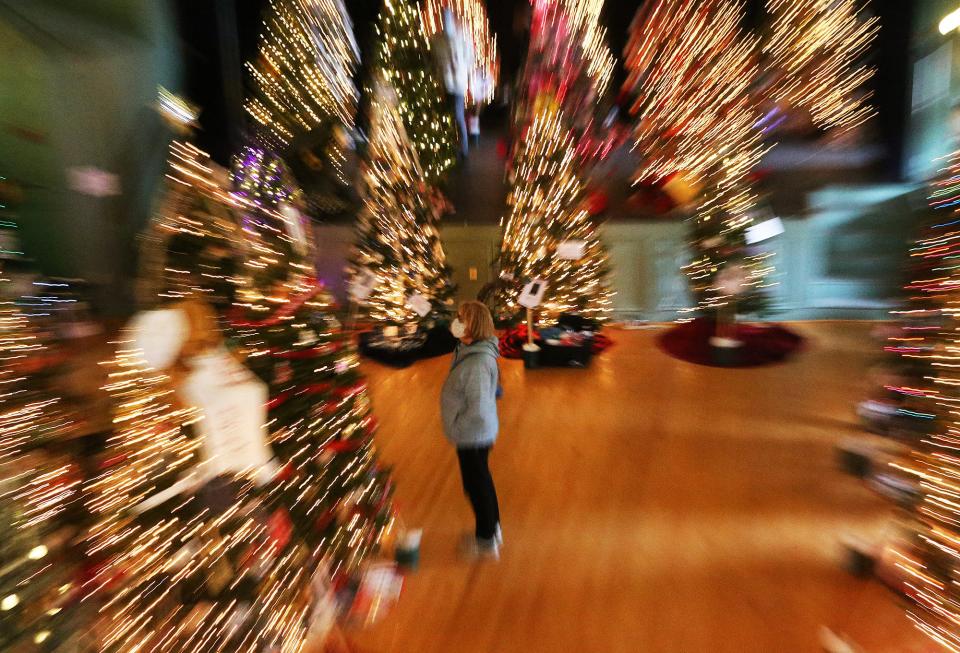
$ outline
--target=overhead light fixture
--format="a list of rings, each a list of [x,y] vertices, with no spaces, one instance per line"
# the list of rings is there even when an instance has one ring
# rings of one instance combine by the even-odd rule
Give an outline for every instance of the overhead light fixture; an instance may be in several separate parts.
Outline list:
[[[960,7],[944,17],[939,24],[939,30],[941,34],[946,35],[960,27]]]

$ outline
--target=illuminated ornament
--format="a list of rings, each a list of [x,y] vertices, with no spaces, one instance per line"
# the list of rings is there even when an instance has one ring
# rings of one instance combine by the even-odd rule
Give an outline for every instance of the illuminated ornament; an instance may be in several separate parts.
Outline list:
[[[662,190],[670,197],[677,206],[685,206],[691,204],[698,196],[702,191],[702,186],[682,173],[676,173],[669,176],[661,185]]]

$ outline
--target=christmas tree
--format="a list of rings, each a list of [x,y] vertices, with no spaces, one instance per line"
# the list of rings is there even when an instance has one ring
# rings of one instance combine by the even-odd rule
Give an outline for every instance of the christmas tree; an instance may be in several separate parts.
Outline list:
[[[767,304],[770,266],[764,255],[755,255],[746,245],[746,230],[751,226],[756,198],[750,176],[765,151],[755,124],[761,118],[750,90],[757,76],[757,40],[742,33],[743,5],[728,0],[686,1],[644,4],[633,21],[625,59],[629,74],[625,86],[635,97],[630,112],[638,118],[634,134],[634,147],[643,157],[634,183],[675,183],[691,189],[690,195],[699,195],[690,220],[692,259],[686,269],[697,308],[710,313],[736,299],[739,311],[761,310]],[[737,298],[718,281],[718,274],[728,266],[744,266],[747,289]]]
[[[539,95],[548,93],[554,96],[575,135],[578,152],[584,160],[590,160],[608,150],[601,145],[608,136],[598,123],[614,67],[614,58],[606,44],[606,33],[599,20],[604,0],[534,0],[528,54],[519,78],[517,96],[513,108],[513,122],[517,130],[521,130],[538,117],[535,108]]]
[[[203,432],[202,423],[215,418],[184,401],[180,389],[222,339],[212,305],[230,306],[232,282],[223,265],[238,233],[235,214],[241,203],[219,186],[209,161],[196,148],[174,143],[171,154],[168,188],[144,247],[154,252],[144,270],[160,278],[154,285],[165,309],[143,313],[141,322],[121,339],[116,356],[106,364],[110,374],[107,388],[115,404],[114,428],[97,475],[85,492],[95,522],[88,535],[88,554],[98,564],[87,586],[102,606],[96,632],[99,651],[160,650],[221,651],[228,647],[248,651],[302,649],[310,627],[312,574],[322,554],[291,535],[290,516],[275,497],[279,492],[263,466],[247,472],[231,464],[238,451],[216,450]],[[221,366],[219,374],[234,374]]]
[[[233,177],[245,204],[241,209],[254,274],[250,285],[239,290],[227,332],[253,371],[268,384],[270,392],[268,420],[270,444],[285,469],[272,492],[273,500],[291,514],[295,535],[324,554],[338,580],[357,576],[363,563],[375,554],[392,521],[391,484],[387,472],[378,463],[372,438],[375,424],[350,333],[345,333],[334,316],[331,296],[316,279],[309,261],[313,254],[298,207],[298,193],[290,184],[281,161],[259,150],[247,150],[235,159]]]
[[[81,603],[81,570],[76,561],[77,519],[81,473],[77,460],[68,453],[79,424],[50,387],[57,370],[57,358],[49,346],[50,336],[32,322],[19,304],[19,294],[10,279],[27,263],[22,255],[13,214],[14,184],[0,177],[0,257],[5,278],[0,282],[0,403],[0,518],[6,529],[0,547],[0,648],[5,651],[26,652],[59,650],[81,645],[86,617]]]
[[[250,92],[244,106],[251,119],[258,146],[287,156],[314,209],[329,214],[343,211],[350,178],[346,168],[358,98],[353,79],[358,63],[359,53],[353,34],[352,23],[341,0],[271,0],[265,16],[257,57],[247,64],[250,80]]]
[[[896,533],[886,541],[880,555],[878,575],[909,599],[908,615],[920,629],[949,650],[960,650],[960,631],[955,627],[960,616],[960,592],[956,589],[960,572],[960,530],[956,500],[960,461],[956,454],[959,423],[955,407],[960,398],[957,375],[957,316],[955,310],[960,280],[954,260],[958,235],[956,202],[960,201],[960,153],[953,153],[933,186],[930,201],[934,217],[910,252],[910,280],[906,287],[907,300],[903,309],[896,312],[902,324],[885,349],[900,359],[883,378],[886,391],[882,420],[875,406],[861,406],[861,414],[868,419],[872,427],[890,438],[881,448],[870,474],[871,485],[898,503],[898,528],[887,531]]]
[[[454,288],[439,236],[438,222],[446,202],[438,190],[425,181],[416,151],[406,134],[396,96],[386,81],[380,80],[376,85],[371,104],[370,142],[362,168],[363,184],[363,207],[357,221],[357,240],[350,259],[349,275],[354,285],[368,285],[371,289],[362,303],[363,314],[377,326],[377,336],[389,347],[408,348],[422,344],[426,331],[440,321],[448,319],[452,308]]]
[[[241,199],[240,212],[246,252],[245,266],[251,282],[244,289],[247,303],[264,302],[264,293],[269,294],[289,281],[312,275],[313,267],[307,260],[312,248],[311,225],[297,207],[305,204],[303,195],[296,187],[282,159],[271,152],[248,145],[234,158],[231,173],[235,198]],[[260,297],[250,297],[250,292],[259,293]]]
[[[855,64],[876,34],[875,23],[858,21],[853,2],[782,2],[771,0],[767,4],[774,19],[766,45],[742,31],[744,5],[733,0],[678,0],[671,2],[647,2],[637,11],[625,51],[628,77],[623,87],[634,99],[630,112],[636,119],[633,148],[643,157],[633,183],[661,185],[691,211],[691,262],[685,267],[699,312],[763,312],[770,304],[769,290],[773,284],[771,255],[747,244],[747,231],[756,221],[758,198],[751,178],[765,151],[763,126],[773,121],[763,111],[781,111],[776,102],[811,111],[816,123],[826,128],[849,128],[865,120],[871,112],[855,94],[872,72]],[[761,51],[767,51],[768,61],[760,67]]]
[[[484,105],[492,100],[497,84],[499,72],[499,61],[496,48],[496,36],[491,32],[484,3],[479,0],[425,0],[422,10],[423,29],[428,41],[443,29],[443,9],[450,9],[457,20],[471,38],[474,54],[473,70],[468,81],[467,94],[465,98],[467,105]]]
[[[575,312],[600,322],[606,319],[611,307],[611,294],[607,277],[609,271],[606,251],[599,238],[598,229],[585,206],[583,181],[579,176],[573,136],[554,97],[545,93],[540,95],[534,109],[536,116],[521,135],[515,158],[499,261],[501,278],[509,282],[500,286],[491,299],[495,318],[501,322],[518,317],[518,285],[534,279],[544,280],[547,284],[547,295],[538,310],[539,321],[550,325],[564,312]]]
[[[843,131],[860,125],[874,114],[873,108],[866,103],[871,95],[862,89],[876,71],[860,63],[879,29],[878,17],[862,19],[863,7],[859,0],[766,0],[767,10],[772,18],[770,34],[764,45],[770,79],[764,80],[765,94],[775,105],[806,110],[817,128]]]
[[[405,132],[416,152],[422,173],[420,178],[431,184],[439,182],[456,160],[457,142],[451,111],[446,105],[444,86],[438,76],[421,23],[419,11],[411,0],[384,0],[376,30],[378,41],[373,64],[376,86],[381,75],[395,91],[397,98],[396,109],[400,116]]]

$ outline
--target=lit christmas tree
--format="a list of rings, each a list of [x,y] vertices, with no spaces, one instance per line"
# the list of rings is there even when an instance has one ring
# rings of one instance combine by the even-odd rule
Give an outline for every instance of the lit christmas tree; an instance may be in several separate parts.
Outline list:
[[[860,63],[879,30],[879,18],[863,18],[863,3],[856,0],[767,0],[767,11],[773,18],[769,37],[763,46],[773,78],[766,81],[764,94],[779,105],[808,111],[814,124],[821,129],[847,130],[862,124],[876,112],[866,103],[871,95],[862,89],[876,71]]]
[[[116,356],[105,364],[110,374],[107,388],[115,405],[114,428],[97,475],[85,490],[94,522],[88,537],[88,553],[98,566],[86,586],[102,607],[96,630],[99,651],[161,650],[220,651],[301,651],[309,631],[312,605],[311,576],[322,553],[292,535],[290,517],[275,498],[279,492],[265,465],[239,470],[231,459],[244,454],[239,449],[221,450],[208,437],[203,423],[223,419],[183,402],[182,387],[192,379],[203,358],[223,344],[212,305],[229,306],[231,279],[222,269],[224,252],[234,245],[238,200],[219,187],[207,158],[193,147],[173,144],[168,187],[145,247],[156,251],[145,270],[159,276],[154,285],[165,309],[141,314],[146,319],[122,338]],[[222,365],[218,374],[229,376],[235,373]],[[142,328],[156,319],[162,328]]]
[[[300,262],[299,237],[286,233],[293,221],[285,202],[296,202],[296,192],[281,189],[284,169],[259,150],[246,150],[238,161],[233,178],[244,195],[226,192],[205,154],[188,145],[173,144],[167,193],[149,229],[143,273],[155,277],[148,285],[157,296],[147,305],[163,308],[141,314],[108,366],[116,426],[98,475],[88,486],[89,505],[96,522],[89,535],[88,552],[98,566],[86,585],[102,607],[96,630],[99,651],[300,651],[318,632],[319,615],[337,609],[322,588],[353,586],[393,523],[389,477],[377,463],[372,437],[375,425],[350,340],[326,311],[330,305]],[[249,400],[254,409],[266,403],[268,411],[253,428],[264,433],[252,441],[241,417],[192,401],[203,369],[230,380],[213,393],[250,386],[249,373],[224,350],[227,343],[270,383],[260,399]],[[226,342],[214,307],[233,315]],[[233,258],[242,259],[237,271],[228,271]]]
[[[874,22],[860,22],[850,2],[768,2],[774,21],[766,48],[771,64],[758,66],[762,49],[759,40],[742,32],[744,5],[734,0],[676,0],[644,3],[634,19],[625,53],[628,76],[623,88],[635,98],[630,113],[635,117],[634,148],[642,158],[634,183],[661,185],[691,211],[691,261],[686,268],[697,310],[711,315],[727,306],[735,312],[763,312],[769,305],[769,289],[774,285],[771,255],[747,245],[747,231],[757,218],[757,198],[751,176],[765,152],[763,126],[769,120],[760,111],[769,98],[809,110],[820,127],[850,128],[870,116],[870,111],[855,94],[871,73],[855,65],[877,32]],[[770,69],[774,72],[765,80],[760,71]]]
[[[363,206],[357,224],[357,240],[350,258],[349,276],[354,284],[362,283],[365,276],[370,280],[371,290],[362,307],[364,314],[376,327],[376,338],[384,346],[397,349],[410,349],[423,344],[427,331],[439,321],[447,320],[452,309],[454,288],[439,236],[438,221],[447,203],[438,190],[425,181],[415,150],[407,136],[392,88],[380,80],[371,101],[371,121],[369,147],[362,166],[363,184]],[[424,303],[423,309],[417,312],[418,303]]]
[[[4,277],[0,284],[0,427],[0,519],[6,528],[0,546],[0,649],[20,653],[60,650],[82,646],[87,620],[82,604],[81,572],[75,548],[78,533],[77,512],[82,475],[77,461],[67,453],[79,424],[49,387],[59,365],[48,346],[49,336],[31,322],[26,312],[18,305],[18,294],[10,279],[12,270],[24,264],[8,196],[14,187],[0,177],[0,231]]]
[[[883,416],[875,407],[880,402],[863,402],[861,412],[874,429],[889,437],[870,467],[870,484],[899,505],[897,528],[887,530],[876,573],[910,600],[907,613],[920,629],[949,650],[960,650],[960,590],[960,511],[957,504],[957,479],[960,475],[960,458],[956,455],[960,425],[956,409],[960,396],[958,373],[958,318],[955,310],[960,284],[960,271],[954,263],[957,253],[957,204],[960,199],[960,151],[950,156],[938,180],[934,182],[930,201],[934,217],[910,251],[911,262],[906,305],[895,313],[901,320],[899,331],[888,343],[885,351],[900,358],[886,375]]]
[[[449,8],[471,38],[474,54],[473,71],[469,78],[466,99],[467,105],[484,105],[491,101],[496,88],[499,74],[499,61],[496,48],[496,36],[491,32],[484,3],[480,0],[428,0],[423,4],[422,13],[423,28],[428,41],[436,34],[443,30],[443,10]]]
[[[521,135],[515,156],[513,177],[507,200],[508,208],[500,251],[499,266],[502,278],[510,282],[500,286],[491,299],[495,318],[499,321],[508,321],[519,316],[517,285],[534,279],[541,279],[547,282],[547,294],[537,313],[541,324],[553,324],[562,313],[575,312],[599,322],[607,319],[611,306],[607,254],[584,201],[584,185],[579,176],[573,137],[565,123],[559,106],[550,94],[541,94],[534,109],[536,117]],[[571,256],[560,250],[562,245],[576,250]]]
[[[373,67],[375,77],[381,74],[397,95],[397,107],[404,129],[416,152],[422,172],[421,178],[430,184],[439,182],[456,160],[457,142],[451,111],[446,104],[444,87],[437,74],[427,39],[423,30],[417,6],[409,0],[384,0],[376,29],[378,41]]]
[[[271,0],[265,16],[257,57],[246,65],[250,75],[250,93],[245,105],[260,147],[287,155],[301,184],[306,188],[312,207],[325,213],[337,213],[345,208],[345,195],[350,182],[346,167],[359,95],[353,81],[359,56],[351,21],[341,0]]]
[[[297,190],[284,162],[280,157],[262,149],[248,146],[234,157],[231,173],[235,197],[241,200],[241,224],[245,240],[246,255],[244,266],[252,281],[240,290],[245,293],[244,303],[262,303],[264,310],[272,310],[264,299],[276,290],[283,294],[283,285],[292,281],[302,283],[303,277],[313,277],[313,265],[307,261],[312,249],[311,225],[297,207],[304,207],[303,193]],[[259,297],[252,297],[249,293],[259,293]]]
[[[770,266],[765,255],[754,255],[746,246],[746,231],[752,224],[756,196],[749,177],[765,152],[756,123],[761,118],[750,90],[757,77],[757,40],[742,33],[743,6],[729,0],[685,1],[644,4],[633,21],[626,59],[629,76],[624,86],[636,96],[630,112],[638,118],[634,134],[634,147],[643,157],[634,183],[662,183],[668,181],[688,187],[693,198],[702,189],[690,219],[692,259],[686,270],[698,309],[710,312],[728,304],[732,296],[716,279],[727,265],[744,265],[748,288],[738,300],[738,309],[745,312],[761,310],[767,302]]]
[[[312,246],[298,208],[298,194],[285,179],[282,162],[258,150],[248,149],[235,159],[233,177],[245,204],[241,209],[250,255],[246,265],[253,270],[253,283],[239,289],[228,331],[250,368],[269,385],[269,442],[285,470],[272,490],[273,501],[290,512],[295,535],[322,553],[336,579],[356,578],[364,562],[377,553],[381,539],[392,525],[391,480],[378,462],[372,437],[376,427],[352,339],[334,317],[331,297],[317,281],[311,264]]]

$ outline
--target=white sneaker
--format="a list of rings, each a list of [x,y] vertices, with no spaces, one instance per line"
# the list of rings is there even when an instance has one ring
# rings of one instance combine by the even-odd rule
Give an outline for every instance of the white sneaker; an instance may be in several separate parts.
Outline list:
[[[488,540],[474,537],[471,535],[464,538],[464,540],[461,544],[461,551],[464,557],[470,560],[479,560],[483,559],[494,560],[499,560],[499,545],[495,538]]]

